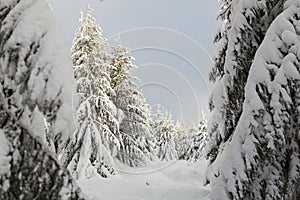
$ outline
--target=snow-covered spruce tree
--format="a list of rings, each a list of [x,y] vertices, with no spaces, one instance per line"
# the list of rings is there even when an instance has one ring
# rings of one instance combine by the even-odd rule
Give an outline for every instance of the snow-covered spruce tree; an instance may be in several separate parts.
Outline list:
[[[97,173],[104,178],[114,173],[114,164],[113,157],[116,153],[119,146],[118,127],[118,122],[115,117],[116,110],[111,98],[114,94],[110,81],[109,73],[110,67],[108,55],[106,52],[107,42],[102,35],[102,31],[96,23],[95,19],[91,14],[91,9],[88,5],[87,16],[84,18],[82,14],[80,19],[81,27],[77,30],[71,51],[71,56],[73,61],[75,78],[77,82],[77,92],[79,96],[79,106],[77,110],[78,118],[78,125],[75,138],[76,142],[70,146],[76,150],[68,151],[69,156],[72,160],[66,162],[70,171],[78,178],[89,178]]]
[[[179,142],[183,131],[182,125],[178,119],[175,124],[175,130],[176,128],[175,137],[176,142]]]
[[[232,16],[233,8],[233,1],[235,0],[219,0],[220,10],[217,18],[221,20],[223,22],[222,23],[219,29],[215,35],[213,39],[214,43],[218,43],[218,47],[216,55],[213,59],[214,61],[214,65],[209,75],[210,80],[214,82],[218,79],[217,78],[224,75],[224,68],[223,68],[225,61],[225,56],[227,51],[228,45],[228,33],[231,27]]]
[[[220,40],[220,49],[217,53],[212,71],[210,76],[216,85],[214,90],[210,99],[210,107],[211,113],[208,128],[209,141],[207,147],[207,156],[210,160],[211,165],[224,148],[229,141],[233,134],[242,112],[242,104],[245,98],[244,91],[250,68],[254,58],[257,49],[261,43],[269,26],[273,20],[283,9],[284,0],[274,0],[270,1],[262,0],[252,0],[254,1],[243,0],[237,1],[233,0],[231,1],[222,1],[220,19],[223,20],[221,31],[218,35],[216,42]]]
[[[177,120],[174,127],[175,129],[174,137],[176,148],[177,153],[178,151],[178,157],[179,157],[181,149],[182,139],[184,134],[183,133],[183,128],[181,123]]]
[[[0,148],[0,200],[23,199],[65,199],[72,200],[84,199],[84,197],[72,178],[67,169],[61,167],[52,152],[48,151],[47,147],[43,141],[32,132],[27,127],[17,123],[18,117],[12,115],[11,111],[8,109],[9,105],[9,101],[6,101],[2,92],[1,93],[0,102],[1,108],[6,108],[0,112],[1,120],[5,120],[5,125],[1,123],[0,134],[1,143]],[[22,108],[13,110],[17,112],[23,112]],[[3,91],[2,86],[1,91]]]
[[[284,11],[276,17],[269,28],[263,41],[256,53],[253,63],[250,70],[245,92],[245,100],[243,106],[243,111],[230,143],[224,149],[215,162],[220,163],[214,170],[211,176],[212,198],[217,200],[236,199],[256,200],[287,199],[299,199],[300,171],[300,92],[300,26],[300,1],[287,1],[284,7]]]
[[[71,60],[61,33],[47,4],[44,0],[0,0],[0,73],[0,196],[0,200],[17,199],[82,199],[79,190],[72,180],[69,172],[61,167],[55,157],[59,154],[70,137],[74,130],[71,105],[72,101],[72,88],[74,83]],[[47,146],[49,142],[53,143],[52,153]],[[47,123],[47,131],[44,130]]]
[[[188,131],[182,139],[182,147],[180,155],[180,159],[182,159],[190,161],[195,162],[201,158],[204,157],[204,147],[207,141],[207,122],[205,116],[205,115],[202,111],[202,117],[197,128],[192,128],[188,130]]]
[[[178,157],[179,160],[186,160],[186,153],[188,150],[190,146],[191,142],[191,136],[190,132],[186,127],[182,126],[181,129],[181,133],[179,138],[177,147]]]
[[[120,151],[118,153],[118,159],[122,162],[130,166],[138,166],[145,165],[148,161],[153,159],[154,155],[154,138],[150,130],[150,123],[151,117],[149,108],[145,101],[145,99],[139,89],[137,83],[138,79],[131,74],[130,70],[137,68],[132,62],[133,59],[130,55],[130,50],[121,46],[120,38],[117,38],[118,47],[112,47],[112,53],[111,64],[113,66],[110,73],[112,86],[115,92],[115,96],[113,98],[116,107],[121,110],[123,114],[122,121],[120,124],[120,132],[122,139],[122,143]]]
[[[159,107],[158,107],[155,114],[154,113],[153,118],[152,127],[155,138],[156,138],[155,151],[159,159],[168,161],[178,159],[178,154],[176,149],[175,136],[176,130],[174,125],[173,122],[171,114],[167,112],[163,113],[162,112]]]

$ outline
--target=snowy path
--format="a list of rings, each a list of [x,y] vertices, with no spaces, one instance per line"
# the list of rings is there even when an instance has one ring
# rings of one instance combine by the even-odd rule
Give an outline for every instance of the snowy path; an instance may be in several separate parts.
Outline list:
[[[169,164],[169,166],[159,170],[154,170],[158,168],[158,167],[146,170],[153,172],[147,173],[143,170],[144,173],[140,173],[136,171],[132,173],[125,173],[120,172],[120,175],[107,179],[96,178],[82,181],[78,181],[78,183],[86,194],[93,200],[170,200],[205,200],[209,199],[209,188],[203,186],[203,178],[206,165],[206,161],[200,161],[196,163],[191,163],[184,161],[178,161]]]

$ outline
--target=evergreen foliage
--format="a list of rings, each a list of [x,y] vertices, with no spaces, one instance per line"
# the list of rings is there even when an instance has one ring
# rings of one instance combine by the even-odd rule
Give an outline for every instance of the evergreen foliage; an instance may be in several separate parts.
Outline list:
[[[120,132],[122,139],[122,145],[118,157],[122,162],[131,166],[137,166],[144,165],[154,157],[153,152],[153,137],[150,130],[150,111],[141,92],[139,90],[137,83],[138,79],[132,75],[130,70],[137,68],[132,62],[133,59],[130,55],[129,49],[122,47],[121,44],[120,39],[117,40],[118,46],[116,47],[112,47],[112,54],[111,64],[113,67],[110,72],[112,86],[115,92],[115,95],[113,99],[116,107],[122,111],[123,115],[120,125]]]
[[[72,160],[68,163],[68,167],[74,175],[78,178],[84,177],[89,178],[97,173],[104,178],[114,173],[114,164],[113,157],[120,145],[119,126],[116,116],[116,108],[112,101],[114,91],[111,86],[111,82],[109,72],[111,66],[109,62],[109,56],[106,52],[108,44],[102,35],[102,31],[96,23],[95,18],[91,16],[91,9],[88,5],[87,15],[85,19],[81,13],[81,27],[77,30],[71,51],[71,55],[74,66],[74,73],[77,83],[77,87],[76,91],[79,97],[79,105],[77,110],[78,118],[78,124],[75,139],[75,144],[71,145],[76,151],[70,151]]]
[[[298,189],[300,173],[299,136],[300,131],[299,121],[300,117],[299,112],[299,59],[299,1],[288,1],[239,1],[234,4],[233,22],[229,38],[233,38],[235,42],[228,43],[228,47],[233,45],[227,55],[222,55],[225,59],[224,69],[227,70],[216,87],[212,101],[213,111],[209,127],[210,145],[207,150],[211,162],[207,173],[212,189],[212,199],[256,199],[260,200],[273,199],[296,199],[295,194],[299,193]],[[219,115],[215,112],[221,110],[225,111]],[[226,109],[231,112],[228,115]]]
[[[162,112],[159,106],[153,116],[154,117],[152,127],[156,140],[155,151],[159,159],[169,161],[178,159],[178,153],[176,149],[175,137],[176,131],[172,118],[171,114],[167,112],[163,113]]]
[[[72,99],[72,86],[74,82],[72,74],[72,65],[67,49],[47,3],[43,0],[14,0],[10,1],[0,0],[0,34],[1,38],[0,45],[0,119],[0,199],[6,200],[15,199],[83,199],[80,191],[72,179],[68,171],[60,166],[57,159],[63,150],[66,143],[70,138],[74,129],[71,109]]]

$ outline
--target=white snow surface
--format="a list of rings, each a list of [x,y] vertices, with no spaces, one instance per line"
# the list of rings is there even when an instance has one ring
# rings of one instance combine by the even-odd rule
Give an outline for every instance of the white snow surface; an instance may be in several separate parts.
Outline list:
[[[151,167],[143,168],[139,168],[136,170],[123,168],[118,171],[118,175],[105,179],[98,176],[91,179],[79,180],[78,183],[85,194],[93,200],[157,200],[206,200],[210,199],[210,191],[209,186],[204,187],[203,185],[205,170],[207,166],[207,162],[204,160],[200,160],[195,163],[184,161],[174,161],[157,163]]]

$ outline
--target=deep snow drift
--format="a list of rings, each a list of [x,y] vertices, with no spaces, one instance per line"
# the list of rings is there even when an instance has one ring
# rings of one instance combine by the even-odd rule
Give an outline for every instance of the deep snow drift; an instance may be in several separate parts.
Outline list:
[[[93,200],[161,200],[184,200],[182,199],[191,200],[205,200],[209,199],[209,187],[204,187],[203,183],[206,166],[207,165],[206,161],[199,161],[195,163],[184,161],[172,161],[174,162],[163,163],[147,168],[132,170],[123,168],[119,170],[119,174],[108,179],[97,177],[87,180],[79,180],[78,183],[85,194]]]

